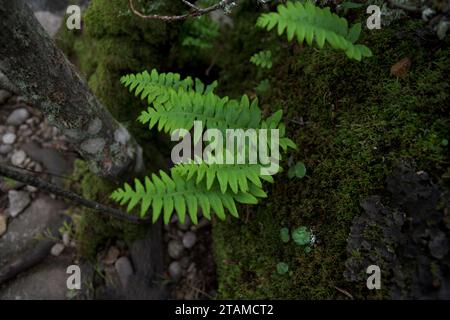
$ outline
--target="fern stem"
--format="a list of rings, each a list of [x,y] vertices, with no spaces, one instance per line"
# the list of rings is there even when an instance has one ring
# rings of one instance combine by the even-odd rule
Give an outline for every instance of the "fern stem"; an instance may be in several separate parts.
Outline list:
[[[63,189],[55,185],[31,175],[22,173],[17,170],[4,165],[0,163],[0,175],[26,184],[56,195],[71,201],[76,204],[92,209],[103,215],[135,223],[150,223],[151,219],[144,219],[127,214],[120,210],[106,206],[95,201],[89,200],[82,197],[75,193]]]

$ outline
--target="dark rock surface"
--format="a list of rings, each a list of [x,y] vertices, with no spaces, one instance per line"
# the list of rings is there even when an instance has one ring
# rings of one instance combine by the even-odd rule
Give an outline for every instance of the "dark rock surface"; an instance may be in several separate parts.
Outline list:
[[[373,196],[362,201],[361,205],[364,210],[361,216],[355,219],[348,239],[347,252],[349,257],[346,263],[345,277],[352,281],[364,281],[367,277],[365,272],[367,267],[372,264],[380,266],[382,273],[382,284],[387,290],[391,298],[398,299],[450,299],[450,256],[449,252],[450,216],[450,191],[434,183],[426,172],[416,170],[415,165],[409,161],[404,161],[392,174],[387,180],[387,190],[391,196],[384,197]]]
[[[65,205],[60,201],[52,199],[46,196],[41,196],[34,201],[25,211],[16,218],[11,220],[8,226],[8,232],[0,238],[0,269],[13,259],[32,247],[36,245],[38,237],[43,235],[47,230],[60,227],[64,220],[62,213]]]

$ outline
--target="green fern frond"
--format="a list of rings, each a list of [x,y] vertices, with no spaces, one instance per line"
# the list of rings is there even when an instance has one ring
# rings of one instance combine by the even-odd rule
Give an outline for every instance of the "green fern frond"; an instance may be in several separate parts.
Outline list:
[[[210,190],[214,185],[218,184],[222,193],[230,192],[230,190],[235,193],[240,192],[248,192],[252,184],[259,188],[262,188],[262,180],[263,180],[273,183],[273,179],[272,176],[260,175],[261,165],[259,164],[208,164],[204,162],[199,164],[193,162],[189,163],[183,163],[176,165],[173,169],[176,173],[186,178],[186,180],[195,180],[195,184],[206,183],[206,190]]]
[[[269,50],[264,50],[266,51],[261,51],[255,54],[251,57],[250,62],[251,62],[257,66],[264,68],[271,69],[272,67],[272,52]]]
[[[303,4],[299,2],[287,2],[287,5],[279,5],[276,12],[267,13],[260,16],[257,21],[257,26],[271,30],[276,26],[278,35],[282,35],[285,31],[290,42],[295,36],[300,44],[305,41],[310,46],[315,42],[319,48],[323,48],[326,41],[332,48],[344,51],[348,57],[359,61],[364,57],[368,57],[372,56],[372,52],[366,46],[354,43],[359,39],[361,28],[361,24],[356,24],[349,29],[347,20],[331,12],[329,8],[320,8],[309,2]]]
[[[141,216],[145,216],[151,207],[154,222],[163,214],[165,223],[169,222],[174,210],[178,214],[180,221],[184,221],[187,211],[193,222],[197,223],[197,212],[200,207],[205,217],[210,219],[212,210],[221,220],[226,217],[224,209],[228,209],[231,215],[238,216],[236,203],[256,204],[259,198],[267,196],[262,187],[262,181],[274,182],[272,176],[261,175],[261,164],[225,164],[197,163],[191,162],[176,165],[170,172],[170,176],[164,173],[145,178],[144,184],[135,179],[134,189],[128,184],[114,192],[111,197],[122,205],[127,204],[127,210],[131,212],[139,203],[141,207]],[[278,145],[284,150],[296,147],[295,143],[285,136],[285,125],[281,123],[282,113],[281,109],[264,120],[256,98],[251,101],[245,94],[240,100],[218,97],[213,91],[217,83],[207,86],[198,80],[194,81],[190,78],[182,79],[179,74],[160,74],[154,69],[151,73],[145,72],[135,75],[129,75],[122,78],[123,83],[143,99],[147,99],[149,103],[148,109],[142,112],[138,120],[151,128],[156,127],[160,131],[171,133],[178,129],[192,130],[195,121],[201,121],[203,126],[201,132],[207,129],[218,129],[225,133],[224,138],[229,138],[227,129],[239,129],[242,134],[246,135],[248,129],[254,129],[253,133],[259,138],[261,130],[278,129],[279,135]],[[249,149],[250,141],[245,139],[244,151]],[[271,135],[267,131],[267,144],[271,145]]]
[[[207,86],[198,79],[193,80],[190,76],[182,80],[180,75],[175,73],[159,73],[154,69],[149,73],[146,71],[136,74],[132,74],[121,77],[121,82],[124,86],[129,88],[130,92],[134,91],[135,96],[139,96],[143,100],[147,99],[149,104],[154,103],[163,103],[168,100],[171,92],[180,90],[197,92],[200,94],[205,94],[212,93],[217,86],[217,81]]]
[[[168,133],[180,128],[188,130],[192,129],[195,121],[200,121],[204,124],[205,128],[216,128],[222,130],[229,128],[258,128],[261,120],[261,110],[259,109],[257,99],[250,104],[248,97],[244,96],[240,101],[234,100],[230,100],[226,97],[222,98],[212,93],[204,94],[192,91],[180,91],[172,91],[168,100],[163,103],[155,103],[140,115],[138,120],[144,124],[148,123],[151,130],[157,124],[158,130]]]
[[[248,192],[232,192],[222,193],[218,188],[214,187],[208,190],[204,184],[198,184],[191,180],[186,180],[179,175],[175,170],[171,170],[171,177],[161,170],[159,176],[153,174],[151,178],[146,177],[143,183],[136,178],[134,188],[127,184],[112,193],[111,198],[122,205],[128,204],[127,209],[128,213],[141,203],[140,212],[141,217],[145,217],[151,207],[152,215],[152,221],[156,222],[163,213],[164,224],[168,224],[175,210],[181,223],[185,222],[186,213],[188,213],[193,223],[197,224],[197,218],[198,210],[201,209],[204,217],[211,220],[211,212],[215,213],[222,220],[226,219],[225,208],[233,216],[238,217],[238,212],[235,203],[254,204],[258,203],[258,198],[267,196],[263,190],[254,185],[250,185]]]

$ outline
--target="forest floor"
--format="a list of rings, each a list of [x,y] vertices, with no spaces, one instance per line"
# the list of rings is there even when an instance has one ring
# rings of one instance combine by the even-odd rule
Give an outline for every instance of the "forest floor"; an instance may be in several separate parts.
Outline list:
[[[77,241],[75,231],[78,217],[64,200],[44,193],[33,187],[2,177],[0,181],[0,299],[63,299],[86,298],[148,298],[151,293],[144,289],[136,292],[127,291],[130,277],[140,268],[147,269],[146,262],[141,262],[146,246],[137,242],[129,246],[122,239],[111,239],[103,246],[96,248],[95,261],[86,261],[77,254]],[[21,168],[24,172],[63,186],[70,177],[76,155],[70,151],[66,138],[55,128],[49,125],[40,112],[25,103],[20,97],[12,96],[4,90],[0,90],[0,163],[17,168]],[[198,225],[191,225],[189,221],[181,225],[175,218],[164,230],[164,242],[167,249],[166,253],[167,271],[160,275],[164,280],[160,284],[169,284],[169,297],[176,299],[210,299],[215,297],[217,286],[214,262],[211,250],[211,226],[208,220],[201,218]],[[67,268],[71,265],[81,265],[85,290],[73,291],[67,289]]]

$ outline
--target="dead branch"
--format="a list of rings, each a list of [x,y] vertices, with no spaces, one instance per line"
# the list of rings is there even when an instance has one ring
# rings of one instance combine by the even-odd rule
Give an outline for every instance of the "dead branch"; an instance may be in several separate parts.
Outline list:
[[[181,15],[157,15],[159,14],[145,15],[143,14],[136,9],[134,5],[133,0],[128,0],[130,9],[133,14],[143,19],[154,20],[160,20],[169,22],[183,20],[192,17],[198,17],[220,9],[224,8],[228,5],[234,2],[236,0],[222,0],[216,4],[206,8],[200,8],[196,6],[190,2],[186,0],[180,0],[191,8],[191,12]]]

